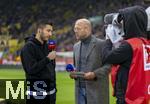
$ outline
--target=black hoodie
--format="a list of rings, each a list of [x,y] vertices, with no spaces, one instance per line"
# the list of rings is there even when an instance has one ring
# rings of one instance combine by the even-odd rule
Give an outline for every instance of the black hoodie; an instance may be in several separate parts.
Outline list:
[[[126,39],[128,39],[134,37],[146,37],[146,31],[148,19],[147,15],[145,11],[145,9],[140,6],[132,6],[134,7],[130,7],[123,9],[119,10],[119,14],[122,16],[124,23],[125,40]]]
[[[133,55],[133,52],[131,46],[127,42],[123,41],[119,47],[115,49],[112,50],[112,42],[111,44],[110,40],[107,40],[105,45],[103,49],[103,61],[105,65],[105,63],[114,64],[118,64],[120,65],[119,70],[116,77],[115,88],[115,95],[121,97],[125,98],[124,97],[126,91],[128,78],[129,71]],[[124,22],[125,38],[125,39],[129,39],[135,37],[145,37],[147,24],[147,16],[144,9],[142,7],[136,6],[132,6],[134,7],[130,7],[120,10],[119,11],[119,12],[122,16]]]
[[[55,62],[56,61],[52,60],[51,61],[46,57],[50,51],[48,49],[48,44],[46,42],[43,44],[40,43],[35,37],[35,35],[30,36],[32,37],[26,38],[26,43],[24,47],[22,48],[21,53],[21,59],[23,67],[25,71],[26,77],[28,79],[41,79],[39,80],[43,79],[50,80],[51,83],[54,88],[55,86],[55,79],[56,81],[55,74]]]

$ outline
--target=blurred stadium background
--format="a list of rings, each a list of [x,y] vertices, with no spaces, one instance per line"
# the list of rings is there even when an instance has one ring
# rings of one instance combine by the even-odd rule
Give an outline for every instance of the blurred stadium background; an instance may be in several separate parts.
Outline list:
[[[96,37],[104,39],[103,32],[104,31],[103,27],[104,23],[103,22],[103,18],[106,13],[114,12],[121,8],[138,4],[146,7],[150,5],[149,2],[150,0],[1,0],[0,3],[0,79],[14,78],[18,79],[20,78],[24,78],[24,72],[23,72],[20,60],[20,51],[24,43],[24,38],[32,34],[32,30],[33,30],[37,20],[44,18],[49,18],[53,22],[54,26],[54,32],[52,38],[56,40],[57,44],[57,55],[56,64],[57,75],[58,95],[57,104],[74,104],[74,84],[73,80],[69,79],[68,73],[63,72],[65,69],[65,65],[69,63],[73,63],[72,57],[73,55],[72,51],[73,45],[76,42],[73,31],[72,32],[73,24],[76,19],[85,17],[91,21],[93,25],[93,33]],[[111,100],[111,104],[114,104],[114,98],[110,97]]]

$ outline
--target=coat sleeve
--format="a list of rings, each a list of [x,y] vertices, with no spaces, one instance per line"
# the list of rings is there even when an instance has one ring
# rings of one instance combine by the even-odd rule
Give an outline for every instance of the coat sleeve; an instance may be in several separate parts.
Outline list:
[[[97,78],[105,77],[108,76],[109,73],[111,69],[111,65],[109,64],[104,64],[106,65],[101,65],[101,67],[100,67],[95,70],[94,71],[95,74]],[[106,41],[102,41],[97,45],[101,47],[99,47],[100,53],[99,57],[100,55],[101,58],[100,59],[104,58],[103,57],[103,53],[104,54],[102,51],[102,47],[103,49],[106,43]],[[102,61],[102,60],[98,60],[101,61]],[[110,46],[109,45],[109,47],[110,47]]]
[[[28,74],[35,74],[39,72],[41,70],[49,63],[49,59],[46,57],[42,59],[39,61],[36,60],[37,55],[36,57],[35,55],[35,51],[34,53],[33,45],[32,47],[31,44],[26,45],[22,50],[21,53],[21,59],[23,67]]]
[[[108,76],[109,73],[111,69],[111,65],[110,64],[106,64],[101,67],[95,70],[94,71],[94,72],[96,76],[96,78],[102,78]]]
[[[102,60],[103,65],[104,64],[104,60],[105,62],[107,56],[112,49],[113,46],[110,40],[108,40],[110,39],[106,40],[103,47],[102,48],[101,54]]]
[[[103,63],[116,64],[121,64],[126,61],[132,58],[132,49],[130,45],[126,42],[123,42],[119,47],[112,50],[109,48],[110,49],[106,48],[108,49],[105,48],[103,51],[104,54],[105,52],[103,59]]]

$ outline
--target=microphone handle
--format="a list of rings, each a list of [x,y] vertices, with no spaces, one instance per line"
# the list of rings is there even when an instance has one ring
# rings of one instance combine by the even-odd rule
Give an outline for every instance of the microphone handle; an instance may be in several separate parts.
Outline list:
[[[55,64],[55,59],[54,59],[50,61],[53,63],[51,64]],[[51,52],[55,50],[53,49],[52,49]]]
[[[50,49],[53,51],[55,51],[55,49]]]
[[[84,72],[75,72],[71,74],[74,75],[78,78],[84,78]]]

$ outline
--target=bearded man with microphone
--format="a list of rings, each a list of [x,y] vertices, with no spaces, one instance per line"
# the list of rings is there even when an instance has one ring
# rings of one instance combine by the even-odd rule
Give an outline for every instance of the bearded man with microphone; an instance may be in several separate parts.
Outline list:
[[[51,22],[48,21],[50,20],[44,19],[39,21],[38,20],[37,25],[35,30],[35,34],[27,38],[26,37],[26,42],[24,46],[21,51],[21,59],[24,71],[25,71],[26,78],[28,82],[27,83],[29,82],[31,86],[30,85],[30,90],[29,94],[30,98],[27,98],[27,104],[33,103],[32,101],[37,104],[55,104],[56,98],[56,84],[55,65],[56,51],[54,51],[55,44],[53,44],[54,42],[52,41],[48,42],[49,39],[52,35],[53,27]],[[41,97],[42,96],[37,94],[42,92],[42,91],[46,91],[44,92],[43,92],[43,96]],[[34,93],[37,92],[36,94]],[[36,84],[36,88],[35,86]],[[42,90],[39,90],[40,89]],[[44,94],[45,93],[45,96]]]
[[[101,50],[105,42],[105,41],[102,40],[97,38],[93,35],[92,34],[92,27],[91,23],[88,19],[82,18],[83,19],[78,19],[75,23],[74,30],[76,38],[78,41],[74,46],[74,63],[76,70],[77,71],[74,71],[70,72],[70,77],[74,79],[75,79],[75,97],[76,103],[74,104],[109,104],[109,85],[108,74],[107,69],[111,67],[107,65],[106,64],[103,68],[102,66],[102,63]],[[71,66],[67,66],[67,68],[69,67]]]

